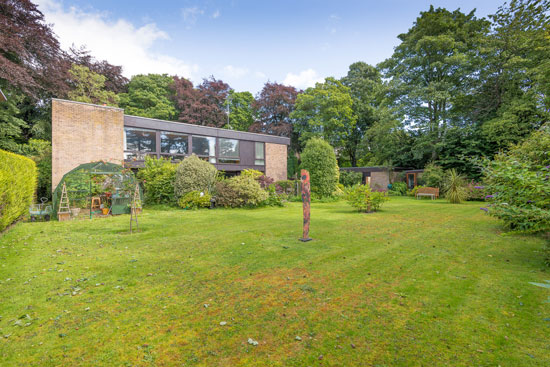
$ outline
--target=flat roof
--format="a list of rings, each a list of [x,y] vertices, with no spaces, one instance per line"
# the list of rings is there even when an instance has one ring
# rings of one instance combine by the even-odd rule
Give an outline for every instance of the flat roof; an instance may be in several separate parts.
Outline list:
[[[272,135],[246,132],[225,129],[185,123],[128,115],[124,115],[124,126],[129,127],[160,130],[165,131],[176,132],[215,137],[262,142],[277,144],[290,145],[290,138]]]
[[[361,172],[376,172],[387,171],[389,167],[381,166],[371,166],[369,167],[340,167],[340,170],[348,171]],[[401,167],[393,167],[392,169],[395,171],[399,171],[408,170],[407,168]]]

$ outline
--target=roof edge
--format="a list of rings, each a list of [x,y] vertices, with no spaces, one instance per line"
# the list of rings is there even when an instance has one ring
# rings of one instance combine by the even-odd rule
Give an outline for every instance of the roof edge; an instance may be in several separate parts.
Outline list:
[[[52,98],[52,101],[68,102],[69,103],[84,105],[95,107],[120,111],[124,111],[124,109],[122,108],[117,107],[100,105],[91,103],[82,102],[69,100],[57,98]]]

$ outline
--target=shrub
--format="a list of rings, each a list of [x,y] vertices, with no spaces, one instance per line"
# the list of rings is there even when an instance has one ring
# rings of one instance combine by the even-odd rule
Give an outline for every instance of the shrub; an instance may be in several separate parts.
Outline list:
[[[464,177],[458,173],[455,169],[450,169],[447,174],[444,185],[445,191],[445,196],[447,200],[451,203],[458,204],[467,199],[467,191],[465,185]]]
[[[335,192],[339,177],[339,171],[335,154],[333,147],[324,140],[317,138],[312,138],[307,142],[301,157],[302,161],[301,168],[309,171],[310,175],[311,192],[313,196],[322,197],[330,197]]]
[[[277,193],[276,189],[276,185],[270,185],[267,191],[268,195],[267,199],[263,201],[260,205],[265,206],[280,206],[280,207],[284,206],[284,199],[286,198],[286,194],[281,194]]]
[[[381,206],[384,202],[388,201],[389,199],[384,192],[372,192],[368,185],[356,185],[346,190],[345,198],[351,206],[356,207],[359,211],[368,212],[373,212],[379,210]]]
[[[282,193],[288,194],[296,192],[295,191],[296,181],[292,180],[280,180],[282,181],[278,181],[274,184],[276,185],[277,192]]]
[[[544,129],[534,133],[523,143],[515,146],[506,154],[500,154],[496,156],[494,161],[484,161],[484,183],[490,194],[488,197],[490,202],[489,208],[482,208],[492,215],[504,221],[510,229],[527,233],[550,232],[550,131]]]
[[[419,189],[424,187],[426,186],[419,185],[417,186],[416,186],[412,189],[407,192],[408,197],[409,196],[414,196],[412,197],[416,196],[416,194],[418,190]]]
[[[264,173],[260,171],[252,169],[246,169],[241,172],[242,177],[243,176],[247,176],[252,177],[252,178],[257,180],[258,179],[262,176],[264,175]]]
[[[262,189],[259,183],[251,177],[239,175],[223,181],[216,183],[216,205],[227,207],[258,206],[259,205],[268,198],[268,193]]]
[[[434,187],[442,189],[444,188],[444,183],[446,176],[446,174],[443,168],[433,163],[431,163],[425,166],[422,176],[423,185],[429,187]]]
[[[145,203],[150,204],[175,204],[174,181],[176,173],[176,166],[172,163],[170,159],[159,159],[146,156],[145,161],[145,167],[139,170],[138,174],[138,178],[143,181],[144,189]]]
[[[187,209],[191,209],[208,208],[211,204],[211,200],[212,196],[208,193],[196,191],[189,192],[179,199],[178,204],[181,208]]]
[[[274,180],[268,176],[262,175],[257,180],[257,181],[262,189],[268,189],[268,187],[274,183]]]
[[[37,170],[35,162],[28,158],[12,153],[0,150],[0,231],[4,230],[10,224],[27,212],[33,200],[37,184]]]
[[[477,183],[472,180],[466,187],[466,193],[467,197],[466,200],[471,201],[484,201],[486,196],[489,194],[483,185],[479,183]]]
[[[37,169],[37,186],[36,195],[38,199],[44,197],[51,200],[52,188],[52,149],[51,142],[37,139],[30,139],[28,144],[20,146],[24,156],[31,158],[36,163]]]
[[[407,193],[407,186],[405,182],[394,182],[392,185],[392,189],[388,191],[390,195],[399,196],[405,196]]]
[[[340,170],[339,183],[341,184],[345,187],[350,187],[362,183],[362,177],[363,177],[362,173],[358,172],[343,170],[341,172]]]
[[[202,160],[193,154],[193,155],[187,157],[177,166],[175,176],[174,187],[176,198],[179,199],[187,193],[192,191],[207,192],[211,192],[215,185],[217,173],[216,167],[206,161]]]

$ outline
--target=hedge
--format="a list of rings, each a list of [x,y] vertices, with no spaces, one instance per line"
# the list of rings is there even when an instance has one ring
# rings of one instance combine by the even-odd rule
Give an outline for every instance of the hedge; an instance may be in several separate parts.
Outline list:
[[[32,203],[37,184],[37,170],[35,162],[28,158],[12,153],[0,150],[0,232],[22,215],[27,212],[29,207]]]

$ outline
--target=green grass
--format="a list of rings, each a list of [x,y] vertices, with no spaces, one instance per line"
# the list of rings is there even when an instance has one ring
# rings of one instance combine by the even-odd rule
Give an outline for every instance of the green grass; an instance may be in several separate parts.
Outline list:
[[[550,366],[550,316],[549,291],[528,284],[550,278],[542,264],[542,238],[503,234],[499,222],[479,211],[479,203],[452,205],[439,201],[394,198],[377,214],[359,214],[343,202],[312,205],[311,242],[301,243],[301,203],[290,203],[284,208],[185,211],[175,210],[146,210],[140,218],[140,233],[129,235],[129,216],[69,222],[20,223],[0,237],[0,366],[13,366],[431,366]],[[260,342],[256,347],[247,343],[248,337]]]

